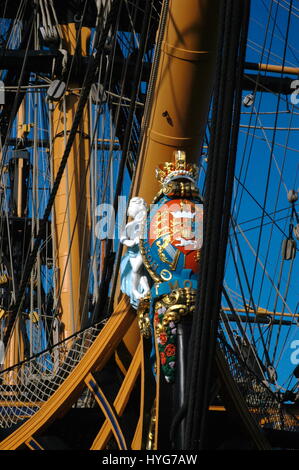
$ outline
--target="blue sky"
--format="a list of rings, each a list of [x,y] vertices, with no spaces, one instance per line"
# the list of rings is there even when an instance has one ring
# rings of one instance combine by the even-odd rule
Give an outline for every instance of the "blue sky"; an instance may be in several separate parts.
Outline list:
[[[273,311],[295,312],[299,298],[299,256],[298,252],[293,264],[290,285],[287,292],[287,281],[292,261],[285,261],[278,293],[274,286],[277,286],[281,264],[281,246],[283,239],[288,237],[289,233],[291,206],[287,199],[287,191],[299,187],[299,105],[293,105],[289,96],[280,96],[269,93],[256,93],[254,103],[251,107],[242,106],[242,110],[237,159],[233,211],[233,216],[238,224],[237,235],[255,305]],[[294,5],[298,10],[293,9],[288,36],[287,31],[289,1],[252,0],[246,60],[250,62],[281,65],[285,56],[285,66],[299,66],[299,50],[297,40],[299,20],[299,2],[295,0]],[[278,328],[274,328],[269,346],[270,356],[276,351],[274,363],[277,367],[279,383],[283,383],[295,366],[290,362],[291,342],[299,339],[298,327],[282,327],[276,347]],[[240,295],[241,290],[233,264],[230,250],[228,250],[227,264],[225,280],[228,288]],[[250,297],[244,271],[241,267],[241,257],[231,229],[232,246],[237,260],[246,299]],[[262,352],[259,329],[254,325],[255,337],[261,353]],[[262,327],[264,338],[267,338],[268,326]],[[283,297],[287,293],[285,306],[279,295]],[[260,260],[256,262],[255,252],[257,252]],[[274,127],[286,129],[273,131]],[[243,91],[243,97],[250,92]],[[239,297],[232,293],[234,300]],[[279,78],[280,74],[272,74]],[[288,130],[293,127],[298,130]],[[262,231],[260,226],[263,219]],[[264,273],[263,265],[267,268]],[[246,331],[250,334],[248,327]]]

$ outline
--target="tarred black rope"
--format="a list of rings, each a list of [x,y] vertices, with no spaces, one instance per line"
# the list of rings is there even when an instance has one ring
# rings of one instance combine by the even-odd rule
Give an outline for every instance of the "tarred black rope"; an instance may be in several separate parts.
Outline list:
[[[22,279],[19,289],[15,304],[8,318],[8,322],[3,341],[5,346],[7,345],[16,319],[22,306],[23,301],[26,289],[36,258],[40,245],[46,234],[47,222],[52,210],[54,202],[67,162],[77,131],[83,115],[85,106],[88,99],[91,87],[93,83],[96,72],[110,28],[114,21],[118,11],[121,6],[122,2],[114,0],[106,21],[105,27],[100,34],[99,32],[102,25],[99,23],[96,34],[99,38],[98,43],[95,47],[96,51],[95,57],[91,56],[89,62],[84,81],[78,105],[72,126],[60,165],[53,186],[43,217],[40,223],[40,227],[31,252],[26,262]]]
[[[225,32],[228,38],[231,30],[227,31],[226,16],[227,0],[223,0],[220,4],[219,10],[218,31],[218,47],[216,63],[216,74],[214,88],[210,134],[211,136],[209,146],[209,163],[207,169],[205,181],[205,192],[203,204],[205,214],[203,228],[203,241],[211,238],[211,227],[207,222],[207,215],[212,209],[213,201],[212,192],[216,185],[216,180],[217,176],[215,167],[212,163],[212,156],[215,152],[215,148],[217,144],[217,137],[216,132],[218,123],[221,119],[221,109],[223,108],[224,90],[224,83],[221,79],[221,75],[220,71],[223,69],[223,65],[227,60],[227,55],[228,51],[226,51],[226,56],[220,45],[223,43]],[[183,407],[186,416],[188,409],[186,401],[190,399],[191,389],[195,388],[194,379],[190,374],[193,361],[197,359],[198,354],[196,351],[197,338],[191,334],[188,350],[189,361],[186,389],[185,405]],[[210,248],[208,244],[204,243],[201,251],[200,270],[200,277],[198,285],[202,285],[200,279],[206,280],[208,274],[208,264],[202,261],[209,257]],[[171,434],[175,435],[177,424],[185,417],[183,411],[178,409],[178,413],[174,416],[171,429]],[[202,316],[200,316],[196,319],[197,323],[202,322]],[[188,439],[185,435],[185,445],[188,446]],[[186,427],[189,421],[186,418]],[[197,325],[200,329],[202,326]]]
[[[205,196],[205,228],[201,272],[199,282],[199,295],[196,309],[197,313],[193,318],[192,332],[190,340],[189,362],[186,397],[187,411],[184,449],[202,449],[206,446],[204,440],[209,399],[220,306],[231,203],[240,114],[241,84],[246,46],[250,1],[228,0],[222,3],[225,9],[224,26],[220,35],[220,57],[218,61],[218,78],[215,89],[214,116],[216,120],[211,136],[212,143],[209,154],[209,162],[210,168],[208,172],[207,188]]]

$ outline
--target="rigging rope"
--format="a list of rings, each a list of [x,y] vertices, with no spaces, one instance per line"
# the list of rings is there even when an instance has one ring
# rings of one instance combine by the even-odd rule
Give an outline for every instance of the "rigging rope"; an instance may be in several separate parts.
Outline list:
[[[191,449],[204,448],[205,444],[203,440],[211,385],[211,380],[221,296],[232,192],[234,177],[234,170],[240,114],[241,96],[242,89],[241,84],[243,73],[247,35],[250,1],[240,2],[233,0],[221,2],[221,19],[220,38],[217,63],[217,74],[213,107],[213,124],[211,138],[204,209],[205,213],[204,228],[204,242],[202,250],[197,306],[193,319],[192,331],[189,346],[190,357],[187,374],[187,383],[185,401],[187,405],[187,411],[184,449]]]
[[[277,130],[278,114],[276,112],[275,118],[273,139],[270,149],[270,156],[267,175],[265,192],[263,204],[263,208],[265,207],[268,199],[270,180],[270,178],[272,167],[273,160],[276,163],[274,152],[274,144]],[[257,255],[255,260],[253,273],[252,277],[251,292],[253,292],[256,275],[257,266],[258,262],[258,258],[262,240],[262,235],[264,224],[264,218],[265,214],[263,210],[261,222],[258,239],[257,248]],[[284,67],[286,60],[286,54],[288,41],[290,21],[291,17],[292,6],[292,2],[291,2],[287,25],[287,29],[284,46],[283,59],[282,67]],[[268,239],[268,247],[266,255],[266,259],[265,263],[266,265],[270,252],[270,244],[273,234],[273,230],[274,226],[272,226],[270,236]],[[262,292],[265,276],[265,269],[262,275],[262,279],[260,283],[260,293],[258,299],[258,304],[259,304]],[[277,194],[275,208],[277,207],[280,187],[283,180],[282,178],[282,174],[280,171],[280,177],[279,186]],[[267,350],[265,350],[266,358],[268,367],[273,368],[270,360],[269,355]],[[280,93],[278,96],[276,111],[277,112],[279,111],[280,99]],[[258,119],[258,115],[254,108],[254,110]],[[277,336],[276,345],[278,341],[278,337]],[[263,337],[261,336],[261,337],[263,341]],[[270,330],[272,329],[270,326]],[[273,32],[274,35],[274,29]],[[282,72],[281,75],[282,78]]]
[[[273,5],[271,2],[270,9],[270,13],[268,16],[267,22],[265,30],[264,39],[262,49],[260,56],[260,62],[265,62],[268,66],[270,57],[270,51],[273,38],[274,30],[277,21],[277,14],[278,8],[276,8],[274,23],[272,34],[270,40],[270,49],[266,50],[266,46],[268,38],[268,34],[270,27],[270,22]],[[253,145],[257,123],[257,114],[255,117],[254,132],[251,134],[247,133],[244,148],[243,156],[241,166],[239,172],[239,179],[240,181],[245,163],[246,150],[249,139],[249,135],[252,137],[248,154],[247,163],[245,167],[245,172],[243,179],[245,183],[247,177],[250,159],[252,153]],[[255,88],[253,92],[254,98],[256,95],[259,84],[261,75],[261,71],[258,71],[257,79],[255,83]],[[235,213],[239,194],[239,186],[237,186],[236,191],[235,199],[232,211],[232,213]],[[243,196],[243,188],[239,199],[239,207],[236,216],[237,219],[241,207],[241,203]],[[259,101],[257,113],[259,113],[261,106],[262,96],[261,94]],[[251,125],[254,114],[252,109],[249,122],[249,126]],[[264,59],[265,52],[268,52],[268,56]]]
[[[146,96],[146,102],[145,102],[140,133],[138,137],[139,143],[137,151],[137,159],[132,178],[130,192],[128,199],[129,202],[131,200],[136,179],[136,172],[137,166],[144,157],[144,134],[148,126],[148,122],[152,103],[154,89],[156,81],[161,52],[162,41],[164,36],[165,28],[169,5],[169,0],[164,0],[160,16],[160,20],[158,30],[158,36],[156,42],[155,49]],[[108,312],[112,311],[114,295],[117,287],[118,275],[123,249],[123,246],[121,243],[118,248],[114,271],[114,277],[112,281],[112,285],[109,305],[108,306]],[[150,24],[149,23],[147,31],[144,31],[143,34],[148,33]],[[154,6],[152,2],[152,8]]]
[[[152,7],[152,2],[148,1],[146,5],[140,39],[140,44],[138,50],[138,54],[132,84],[132,92],[129,110],[122,149],[122,155],[118,170],[118,177],[115,188],[113,206],[115,216],[118,209],[118,200],[121,193],[125,167],[127,162],[129,150],[129,146],[131,135],[136,103],[140,86],[141,76],[144,54],[146,50],[148,33],[150,22]],[[110,233],[107,241],[103,271],[103,273],[98,296],[98,304],[96,308],[96,315],[104,309],[105,303],[107,296],[104,294],[108,292],[112,271],[109,267],[111,263],[110,255],[112,247],[112,234]],[[117,264],[119,264],[121,252],[119,249]],[[109,231],[114,230],[113,223]],[[113,291],[110,298],[113,299]]]
[[[9,317],[7,328],[4,337],[4,345],[6,346],[9,340],[16,318],[20,312],[24,297],[27,284],[42,240],[46,232],[47,224],[48,219],[51,213],[54,202],[71,149],[80,123],[95,75],[98,63],[102,54],[108,33],[120,6],[119,2],[114,0],[112,7],[108,15],[106,24],[104,29],[100,33],[100,28],[95,32],[98,39],[95,57],[91,57],[87,68],[80,98],[72,126],[61,162],[53,186],[40,226],[39,231],[35,240],[34,246],[26,263],[22,280],[16,302]]]

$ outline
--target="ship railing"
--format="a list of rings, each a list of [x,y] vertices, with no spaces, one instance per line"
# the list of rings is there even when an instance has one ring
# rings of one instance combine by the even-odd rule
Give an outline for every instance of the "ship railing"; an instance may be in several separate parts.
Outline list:
[[[44,403],[48,400],[74,369],[91,346],[106,322],[103,321],[78,332],[48,349],[37,354],[29,359],[4,370],[0,374],[0,428],[9,428],[20,423],[29,418],[42,407]]]
[[[220,332],[218,339],[218,345],[225,359],[231,375],[241,394],[245,401],[249,411],[255,420],[258,426],[263,429],[269,429],[283,431],[298,431],[299,421],[296,416],[291,413],[280,400],[278,396],[271,390],[269,386],[256,375],[226,341],[224,335]]]

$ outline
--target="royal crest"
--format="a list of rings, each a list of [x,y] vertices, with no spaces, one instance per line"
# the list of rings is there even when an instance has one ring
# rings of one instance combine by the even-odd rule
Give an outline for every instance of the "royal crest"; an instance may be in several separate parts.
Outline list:
[[[195,184],[198,176],[198,169],[197,165],[193,164],[186,164],[186,156],[184,151],[179,150],[175,152],[175,162],[167,162],[160,165],[156,170],[156,178],[162,185],[166,185],[170,182],[182,178],[192,181]]]
[[[139,242],[140,250],[144,264],[154,282],[151,292],[148,312],[143,306],[138,310],[139,322],[143,334],[149,337],[149,325],[152,332],[153,342],[157,344],[162,371],[167,382],[172,383],[175,377],[176,351],[176,324],[181,321],[181,317],[193,312],[195,303],[200,255],[202,245],[203,211],[203,204],[196,183],[198,173],[196,165],[186,163],[185,153],[177,150],[174,163],[165,163],[157,169],[156,175],[162,187],[149,209],[143,225],[143,232]]]
[[[200,251],[202,244],[202,228],[203,212],[202,205],[197,200],[177,199],[170,199],[164,195],[156,204],[152,206],[147,219],[144,236],[141,242],[141,251],[145,264],[151,275],[156,282],[168,281],[174,278],[186,278],[190,279],[197,276],[200,256]]]

